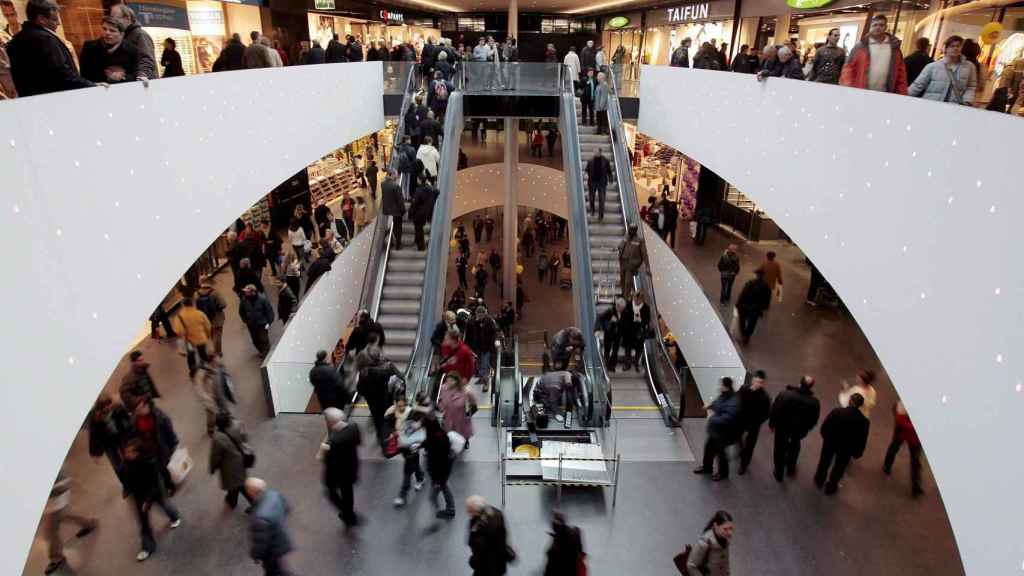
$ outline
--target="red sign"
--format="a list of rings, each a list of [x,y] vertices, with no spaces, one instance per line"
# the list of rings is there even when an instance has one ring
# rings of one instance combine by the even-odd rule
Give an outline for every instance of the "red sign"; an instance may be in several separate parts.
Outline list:
[[[404,21],[404,14],[397,12],[393,12],[383,9],[378,13],[381,19],[386,22],[395,22],[400,23]]]

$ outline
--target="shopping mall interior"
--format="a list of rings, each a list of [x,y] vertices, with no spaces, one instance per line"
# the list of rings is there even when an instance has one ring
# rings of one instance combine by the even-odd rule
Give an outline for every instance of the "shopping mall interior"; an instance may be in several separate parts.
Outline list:
[[[1019,528],[1006,523],[1024,513],[1017,482],[1024,470],[1009,441],[1024,434],[1024,390],[1014,351],[1024,344],[1024,273],[1015,267],[1014,218],[1024,207],[1016,170],[1024,125],[1024,2],[1005,0],[709,0],[705,1],[283,0],[0,0],[0,160],[12,281],[0,288],[11,307],[4,341],[7,485],[2,496],[5,574],[506,574],[1010,575],[1024,570]]]

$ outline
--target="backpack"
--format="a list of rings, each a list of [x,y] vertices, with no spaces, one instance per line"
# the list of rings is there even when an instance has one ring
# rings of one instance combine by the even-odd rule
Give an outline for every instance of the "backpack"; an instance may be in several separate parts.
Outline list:
[[[213,321],[214,317],[217,316],[222,309],[218,304],[211,291],[211,294],[201,295],[196,301],[196,308],[204,313],[209,320]]]
[[[434,92],[435,99],[442,101],[447,101],[449,94],[447,84],[444,80],[440,80],[435,82]]]

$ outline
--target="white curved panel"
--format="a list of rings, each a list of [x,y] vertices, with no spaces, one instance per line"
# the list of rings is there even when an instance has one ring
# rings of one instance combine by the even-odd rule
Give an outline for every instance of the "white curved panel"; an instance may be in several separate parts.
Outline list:
[[[504,163],[491,163],[472,167],[458,171],[456,193],[453,206],[453,219],[473,211],[496,206],[503,207],[505,194]],[[537,208],[564,218],[568,219],[568,205],[566,194],[564,173],[560,170],[534,164],[519,163],[518,201],[519,205]]]
[[[872,343],[914,419],[941,491],[967,574],[1020,574],[1023,558],[1018,521],[1024,514],[1024,496],[1016,486],[1024,471],[1014,443],[1024,435],[1024,394],[1020,377],[1024,346],[1024,270],[1018,264],[1017,219],[1024,205],[1020,182],[1021,144],[1024,140],[1024,121],[1001,114],[842,87],[776,79],[760,84],[749,75],[645,66],[641,85],[640,130],[706,165],[762,205],[811,258],[841,296]]]
[[[332,352],[358,310],[375,228],[379,220],[375,220],[361,231],[332,263],[331,270],[319,278],[305,297],[300,308],[290,321],[266,363],[275,414],[283,412],[304,412],[313,392],[307,375],[313,364],[318,350]]]
[[[702,288],[674,251],[645,223],[644,237],[653,284],[658,307],[658,311],[679,343],[702,399],[708,403],[718,395],[720,378],[730,376],[737,384],[744,381],[746,370],[726,327],[721,322],[713,306],[708,300]]]
[[[5,175],[0,217],[9,280],[0,286],[0,298],[9,303],[0,344],[4,377],[0,400],[10,408],[0,440],[0,453],[18,466],[5,476],[5,489],[0,496],[0,533],[6,535],[0,559],[0,573],[20,573],[49,488],[84,415],[144,319],[196,257],[232,221],[262,195],[314,159],[383,126],[381,67],[374,63],[241,71],[161,80],[144,89],[140,83],[39,96],[0,103],[0,174]],[[32,442],[23,441],[30,429]]]

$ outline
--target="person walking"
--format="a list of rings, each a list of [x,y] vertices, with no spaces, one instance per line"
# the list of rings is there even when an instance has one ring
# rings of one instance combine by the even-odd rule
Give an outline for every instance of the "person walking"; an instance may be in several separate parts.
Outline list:
[[[569,525],[564,514],[557,511],[552,514],[551,533],[552,540],[547,552],[547,560],[543,576],[585,576],[586,572],[585,555],[581,532],[578,527]]]
[[[921,36],[915,41],[916,51],[905,59],[905,65],[908,83],[912,84],[921,73],[926,66],[934,61],[930,54],[931,50],[930,39],[926,36]]]
[[[670,58],[670,66],[688,68],[690,67],[689,58],[689,51],[692,41],[690,38],[684,38],[678,46],[673,51]]]
[[[801,441],[818,422],[820,415],[820,403],[813,393],[814,378],[806,374],[801,378],[799,387],[789,386],[774,399],[769,418],[769,427],[775,434],[773,455],[774,477],[778,482],[782,482],[784,472],[790,477],[795,476]]]
[[[911,482],[912,496],[916,498],[924,493],[921,487],[921,444],[911,420],[902,402],[896,402],[893,407],[894,420],[893,435],[884,459],[883,470],[886,475],[891,475],[894,460],[902,445],[906,443],[910,454]]]
[[[623,316],[621,340],[626,354],[624,366],[624,370],[628,370],[632,364],[636,372],[640,372],[642,368],[642,359],[644,352],[644,344],[651,331],[650,327],[651,317],[650,307],[646,304],[644,296],[641,292],[634,291],[623,312]]]
[[[394,170],[389,168],[385,179],[382,186],[382,211],[384,215],[392,217],[393,226],[392,224],[393,241],[395,242],[396,250],[402,250],[402,238],[403,234],[402,225],[406,209],[401,187],[397,181],[397,174]]]
[[[89,416],[89,454],[95,459],[105,455],[122,485],[126,482],[122,476],[122,448],[132,432],[132,423],[131,416],[123,405],[116,404],[110,394],[101,391]]]
[[[725,305],[731,300],[732,287],[740,269],[740,261],[737,252],[737,246],[734,244],[730,244],[719,259],[717,266],[721,279],[721,283],[720,304]]]
[[[549,265],[549,259],[545,249],[542,247],[537,257],[537,267],[538,279],[541,285],[543,285],[545,280]]]
[[[810,81],[829,84],[838,84],[841,72],[846,59],[845,49],[839,46],[840,36],[840,28],[831,28],[828,33],[825,44],[816,49],[811,69],[806,79]]]
[[[832,410],[823,422],[820,432],[823,439],[823,443],[814,481],[817,487],[824,489],[826,495],[835,494],[851,458],[861,458],[865,449],[871,423],[860,410],[864,400],[860,394],[852,394],[848,407],[838,407]]]
[[[382,347],[385,346],[386,340],[383,328],[378,322],[371,318],[369,311],[365,309],[361,309],[357,315],[356,326],[350,334],[346,351],[355,357],[365,348],[369,345],[371,335],[375,335],[378,346]]]
[[[638,230],[636,224],[630,224],[628,230],[628,237],[619,249],[620,280],[624,297],[628,298],[633,293],[633,280],[646,258],[646,250],[644,245],[638,237]]]
[[[146,360],[140,350],[133,350],[129,355],[130,363],[129,372],[122,378],[119,393],[123,404],[133,404],[131,398],[148,397],[155,399],[160,398],[161,396],[149,371],[150,364]]]
[[[594,156],[587,162],[586,169],[589,193],[589,212],[592,217],[595,212],[595,195],[597,196],[598,206],[598,220],[603,222],[606,200],[606,192],[609,181],[612,175],[611,164],[607,158],[603,155],[603,150],[599,147],[596,151]]]
[[[431,492],[431,501],[436,511],[435,516],[440,519],[450,519],[455,517],[454,498],[448,484],[453,462],[451,443],[448,436],[436,418],[421,411],[415,411],[409,416],[415,427],[421,427],[426,434],[422,446],[426,452],[427,470],[432,483]],[[443,494],[445,505],[444,509],[440,509],[437,502],[438,494]]]
[[[209,467],[211,476],[219,472],[222,488],[225,492],[225,504],[233,509],[237,506],[239,494],[243,495],[250,504],[245,513],[251,513],[254,502],[248,493],[244,491],[244,485],[248,475],[248,471],[255,459],[251,447],[246,443],[247,438],[240,421],[225,412],[216,416],[216,429],[212,436],[209,461]]]
[[[755,273],[755,278],[747,282],[740,294],[736,304],[741,340],[742,344],[748,344],[759,319],[769,307],[772,293],[771,289],[764,279],[765,274],[763,269],[757,269]]]
[[[195,305],[197,309],[205,314],[210,323],[210,336],[212,341],[213,353],[219,355],[223,353],[222,343],[225,318],[224,310],[228,307],[226,301],[210,282],[203,282],[198,290]]]
[[[385,414],[385,419],[389,427],[398,438],[399,451],[403,458],[403,480],[399,494],[393,501],[394,507],[401,507],[405,505],[410,488],[418,492],[422,489],[425,480],[425,476],[420,464],[420,452],[426,436],[421,426],[416,425],[408,419],[414,411],[408,404],[408,400],[404,394],[397,394],[394,403]],[[415,476],[415,485],[412,481]]]
[[[704,448],[702,465],[695,469],[694,473],[700,475],[710,475],[713,481],[728,479],[729,473],[729,463],[725,448],[737,441],[739,434],[739,423],[740,409],[739,396],[735,393],[732,377],[723,377],[720,381],[720,393],[707,408],[710,413],[707,423],[707,435]],[[718,471],[714,473],[714,462],[717,458],[718,464]]]
[[[841,407],[848,407],[852,394],[860,394],[863,399],[863,403],[860,409],[864,416],[870,420],[872,411],[877,402],[877,391],[873,383],[876,377],[874,371],[865,369],[857,370],[855,383],[852,385],[844,380],[841,383],[841,390],[838,396],[838,402]]]
[[[250,557],[263,567],[264,576],[288,576],[292,573],[288,569],[287,556],[294,548],[286,526],[286,520],[290,510],[289,504],[279,492],[269,489],[264,480],[257,478],[248,478],[245,482],[244,489],[250,500],[254,502],[250,516],[250,534],[251,542]]]
[[[472,417],[477,410],[477,401],[471,388],[461,378],[456,372],[449,372],[445,376],[437,404],[437,410],[443,414],[443,427],[445,431],[459,433],[465,440],[464,449],[468,449],[470,440],[474,433],[472,421]]]
[[[428,182],[426,178],[421,176],[419,186],[417,187],[410,206],[409,214],[413,222],[414,228],[414,236],[418,251],[426,251],[425,228],[426,224],[431,218],[436,197],[435,190]]]
[[[194,377],[198,369],[199,364],[204,364],[210,360],[210,354],[207,347],[211,337],[212,326],[208,317],[202,312],[196,309],[194,301],[191,297],[187,297],[182,300],[181,308],[174,319],[175,331],[185,339],[186,347],[186,355],[190,379]],[[197,353],[199,363],[197,364]]]
[[[906,95],[908,91],[907,75],[900,47],[900,41],[886,31],[888,22],[886,15],[878,13],[871,17],[868,33],[853,48],[847,58],[841,72],[839,83],[845,86]]]
[[[330,408],[344,409],[349,402],[350,396],[345,389],[337,367],[330,363],[327,350],[318,350],[314,366],[309,373],[309,380],[314,389],[321,411]]]
[[[771,411],[771,397],[765,389],[765,381],[766,375],[763,370],[757,370],[750,382],[743,385],[738,392],[739,402],[739,438],[741,442],[740,465],[739,474],[744,475],[750,464],[758,439],[761,427],[768,418]]]
[[[960,55],[965,40],[956,34],[945,39],[943,59],[926,65],[908,89],[908,95],[938,102],[944,102],[968,106],[973,105],[978,84],[977,67]]]
[[[516,554],[508,542],[506,526],[503,513],[497,508],[488,504],[482,496],[474,495],[467,498],[465,505],[466,513],[469,518],[468,533],[469,531],[468,543],[471,554],[469,561],[474,576],[501,576],[507,573],[507,565],[516,560]]]
[[[163,43],[163,51],[161,57],[161,64],[164,68],[163,78],[176,77],[185,75],[180,54],[176,51],[176,43],[174,39],[167,37]]]
[[[456,329],[449,329],[445,335],[441,347],[438,369],[441,373],[452,372],[458,374],[463,381],[469,382],[476,373],[475,360],[474,354],[464,341],[460,340],[460,332]]]
[[[287,323],[297,309],[298,305],[298,298],[292,290],[290,283],[278,281],[279,288],[278,297],[278,306],[277,315],[283,326]]]
[[[477,376],[483,386],[482,391],[487,394],[489,388],[494,348],[496,339],[498,335],[498,328],[496,322],[490,315],[486,307],[478,306],[475,311],[475,318],[466,326],[466,343],[477,356]]]
[[[206,414],[206,426],[208,435],[212,436],[215,430],[217,416],[224,414],[231,416],[233,412],[231,406],[236,400],[230,378],[224,369],[219,356],[213,355],[201,369],[200,377],[193,379],[194,388]]]
[[[579,90],[581,78],[581,62],[576,50],[576,46],[571,46],[563,59],[563,65],[567,67],[569,76],[573,82],[574,90]]]
[[[67,564],[67,560],[63,553],[64,541],[60,533],[61,524],[66,521],[80,526],[75,535],[76,538],[84,538],[98,527],[98,521],[94,518],[86,517],[73,512],[67,508],[70,500],[72,479],[67,475],[63,465],[50,492],[44,512],[43,522],[45,526],[47,537],[49,562],[44,570],[44,574],[51,574]]]
[[[705,527],[703,533],[692,548],[689,545],[684,553],[685,559],[685,576],[729,576],[730,571],[729,548],[735,528],[733,517],[727,512],[723,510],[719,510],[714,514]]]
[[[580,124],[585,126],[588,125],[595,125],[594,104],[598,83],[593,69],[587,69],[580,89],[581,113]]]
[[[597,124],[597,134],[609,134],[608,115],[608,104],[610,93],[605,74],[601,71],[597,75],[598,83],[594,91],[594,103],[593,105],[596,116]]]
[[[361,442],[361,435],[358,426],[347,422],[344,412],[336,408],[327,408],[323,413],[329,430],[327,438],[324,459],[324,483],[329,500],[339,511],[338,516],[347,527],[359,525],[359,519],[354,510],[353,486],[358,481],[359,462],[358,449]]]
[[[124,488],[125,497],[132,497],[140,524],[141,536],[141,549],[136,556],[136,561],[143,562],[157,549],[148,513],[154,504],[162,509],[169,520],[171,529],[178,528],[181,524],[181,517],[176,507],[168,501],[167,489],[161,474],[160,468],[166,466],[161,460],[153,456],[145,447],[146,440],[134,439],[128,441],[124,448],[122,477],[125,481]]]
[[[239,308],[239,315],[242,321],[248,328],[252,342],[262,360],[270,352],[269,328],[275,317],[274,311],[265,295],[258,292],[255,286],[250,284],[243,289],[243,296],[240,301]]]
[[[382,449],[386,445],[387,432],[384,420],[384,414],[392,402],[394,389],[392,382],[393,376],[402,381],[403,376],[392,362],[385,360],[380,346],[374,342],[371,335],[371,342],[356,358],[356,371],[359,375],[357,386],[358,393],[366,402],[370,411],[378,442]]]

